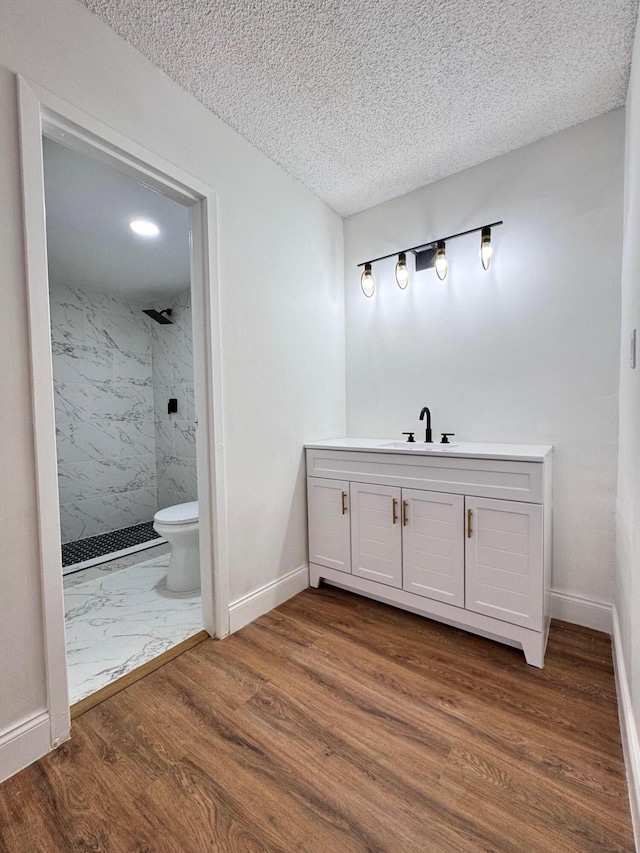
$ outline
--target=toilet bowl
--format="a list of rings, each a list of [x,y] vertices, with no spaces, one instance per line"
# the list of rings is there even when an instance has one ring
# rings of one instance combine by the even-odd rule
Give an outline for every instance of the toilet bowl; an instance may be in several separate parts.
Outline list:
[[[200,586],[199,531],[198,502],[194,501],[168,507],[157,512],[154,516],[153,526],[157,533],[168,541],[171,547],[170,558],[166,585],[168,590],[174,592],[189,592],[198,590]]]

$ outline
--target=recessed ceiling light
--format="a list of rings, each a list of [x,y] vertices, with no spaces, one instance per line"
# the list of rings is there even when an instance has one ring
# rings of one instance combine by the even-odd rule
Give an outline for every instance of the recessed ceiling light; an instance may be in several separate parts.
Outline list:
[[[129,222],[130,228],[138,235],[149,237],[154,237],[159,235],[160,231],[159,227],[153,221],[142,219],[136,219]]]

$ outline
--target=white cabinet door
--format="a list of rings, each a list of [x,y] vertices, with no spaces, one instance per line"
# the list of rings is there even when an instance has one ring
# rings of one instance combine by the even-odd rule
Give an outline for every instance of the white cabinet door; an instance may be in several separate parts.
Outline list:
[[[543,609],[543,510],[541,505],[499,500],[466,497],[465,501],[466,517],[465,539],[466,547],[466,609],[535,630],[542,631]]]
[[[344,481],[316,478],[308,478],[309,546],[309,561],[345,572],[351,572],[351,556],[349,510],[349,481]]]
[[[403,511],[403,590],[464,608],[464,496],[418,490],[402,489]]]
[[[401,488],[372,485],[351,482],[351,493],[352,574],[366,579],[398,588],[402,588],[401,541]]]

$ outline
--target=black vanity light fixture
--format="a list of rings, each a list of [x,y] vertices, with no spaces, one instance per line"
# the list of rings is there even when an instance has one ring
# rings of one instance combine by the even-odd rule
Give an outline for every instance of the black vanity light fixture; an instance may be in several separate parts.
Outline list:
[[[448,263],[446,251],[446,243],[451,240],[477,232],[481,232],[480,257],[483,269],[488,270],[493,252],[492,237],[492,228],[502,225],[503,220],[461,232],[436,240],[403,250],[375,258],[357,265],[364,268],[361,277],[361,287],[365,296],[372,297],[375,292],[375,281],[372,270],[372,265],[377,262],[397,255],[398,259],[395,270],[395,277],[399,288],[405,290],[409,283],[409,273],[406,257],[409,252],[414,253],[416,273],[428,269],[434,268],[439,279],[445,280],[448,270]]]

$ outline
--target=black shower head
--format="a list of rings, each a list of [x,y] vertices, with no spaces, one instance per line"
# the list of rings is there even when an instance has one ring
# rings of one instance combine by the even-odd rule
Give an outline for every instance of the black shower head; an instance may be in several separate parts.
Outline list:
[[[172,309],[166,309],[159,312],[154,309],[143,309],[143,312],[160,324],[171,324],[174,322],[169,318],[172,313]]]

